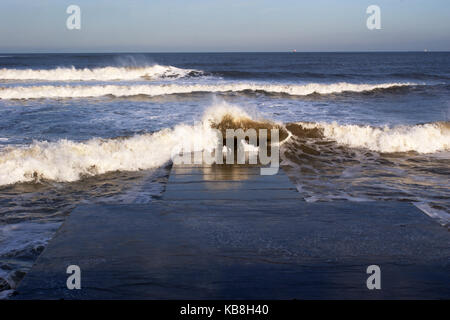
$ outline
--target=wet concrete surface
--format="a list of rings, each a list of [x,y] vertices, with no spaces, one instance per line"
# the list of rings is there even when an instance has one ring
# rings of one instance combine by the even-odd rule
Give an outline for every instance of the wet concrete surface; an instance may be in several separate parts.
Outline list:
[[[351,202],[307,203],[301,200],[287,177],[282,171],[273,176],[261,176],[255,167],[173,167],[163,199],[142,205],[106,204],[78,206],[70,215],[19,286],[15,299],[383,299],[450,299],[450,257],[449,232],[409,203],[393,202]],[[81,270],[81,290],[69,290],[65,284],[69,275],[65,272],[69,265],[78,265]],[[365,272],[369,265],[378,265],[381,270],[381,290],[369,290],[365,283],[370,275]]]

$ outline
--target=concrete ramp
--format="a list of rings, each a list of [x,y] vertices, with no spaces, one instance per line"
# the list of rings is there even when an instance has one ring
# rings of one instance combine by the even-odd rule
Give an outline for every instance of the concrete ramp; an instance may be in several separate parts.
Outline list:
[[[167,200],[269,200],[276,201],[290,199],[302,200],[295,187],[286,175],[281,169],[274,175],[261,175],[260,167],[256,166],[228,165],[214,165],[210,166],[173,166],[163,198]]]
[[[286,175],[281,171],[276,176],[260,176],[255,167],[173,167],[164,198],[149,205],[82,205],[72,212],[20,285],[15,299],[340,299],[409,298],[416,299],[450,299],[450,261],[449,232],[409,203],[365,202],[307,203],[301,200]],[[381,290],[369,290],[365,284],[369,275],[365,272],[369,265],[378,265],[381,270]],[[81,290],[69,290],[66,286],[68,265],[78,265],[81,270]]]

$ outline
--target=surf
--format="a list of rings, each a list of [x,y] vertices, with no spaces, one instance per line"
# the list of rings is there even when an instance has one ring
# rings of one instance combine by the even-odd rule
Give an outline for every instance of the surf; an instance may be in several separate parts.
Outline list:
[[[321,137],[335,141],[341,145],[353,148],[364,148],[373,151],[384,153],[407,152],[416,152],[420,154],[436,153],[442,151],[450,151],[450,126],[449,122],[437,122],[414,125],[410,125],[375,127],[367,125],[341,125],[335,122],[331,123],[318,123],[298,122],[295,127],[291,125],[291,130],[299,136],[309,137]]]
[[[37,141],[27,146],[12,146],[6,147],[0,151],[0,185],[6,185],[21,182],[39,182],[43,180],[50,180],[60,182],[72,182],[87,176],[93,176],[114,171],[139,171],[159,167],[171,160],[173,154],[188,144],[193,147],[191,151],[210,151],[215,149],[219,142],[217,132],[213,127],[223,117],[230,116],[236,119],[250,119],[249,114],[237,107],[226,104],[218,104],[209,108],[204,114],[202,120],[192,125],[184,124],[177,125],[173,128],[166,128],[156,132],[112,139],[93,138],[89,140],[80,142],[63,139],[54,142],[42,141]]]
[[[276,84],[241,82],[233,83],[205,84],[181,84],[135,85],[101,85],[83,86],[79,85],[75,86],[55,86],[51,85],[41,86],[21,86],[9,87],[0,89],[0,99],[29,99],[52,98],[86,98],[107,96],[120,97],[126,97],[142,95],[153,96],[176,94],[186,94],[200,92],[214,93],[227,92],[243,92],[247,91],[285,94],[295,96],[306,96],[314,94],[319,94],[323,95],[347,92],[369,92],[375,90],[379,90],[412,86],[416,84],[410,83],[395,83],[363,84],[345,83],[345,82],[326,84],[315,83],[301,84]]]
[[[192,125],[181,123],[172,128],[166,128],[153,133],[137,134],[133,136],[108,139],[94,138],[80,142],[63,139],[54,142],[38,141],[26,146],[6,146],[0,152],[0,186],[20,182],[38,182],[42,180],[50,180],[62,182],[76,181],[86,176],[92,176],[114,171],[136,171],[159,167],[171,160],[174,153],[189,142],[193,147],[192,151],[214,150],[220,141],[216,129],[223,131],[240,128],[244,130],[262,128],[267,129],[276,128],[280,130],[280,138],[287,141],[292,137],[319,141],[329,140],[350,148],[365,148],[369,150],[388,153],[399,152],[433,153],[450,150],[450,131],[448,122],[438,122],[411,126],[385,127],[375,127],[359,125],[340,125],[336,123],[318,123],[306,122],[283,124],[250,115],[240,107],[224,103],[218,103],[205,110],[202,120]]]
[[[97,81],[134,80],[145,79],[147,80],[165,78],[178,78],[186,76],[190,73],[196,71],[191,69],[183,69],[172,66],[167,66],[155,64],[155,65],[140,67],[117,67],[111,66],[105,67],[89,68],[61,67],[53,69],[0,69],[0,80],[31,80],[54,81]]]

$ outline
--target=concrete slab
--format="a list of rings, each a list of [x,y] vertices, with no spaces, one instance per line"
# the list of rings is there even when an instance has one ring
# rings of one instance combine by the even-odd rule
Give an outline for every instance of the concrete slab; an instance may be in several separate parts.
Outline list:
[[[272,176],[261,176],[259,168],[254,166],[195,166],[174,166],[162,200],[143,205],[87,205],[78,207],[68,218],[19,287],[16,299],[331,299],[413,298],[425,299],[450,297],[450,261],[449,232],[410,204],[378,202],[360,203],[341,202],[325,203],[304,203],[283,170]],[[82,273],[82,290],[69,290],[66,286],[66,267],[74,264],[80,266]],[[382,290],[368,290],[366,268],[373,264],[381,266]]]
[[[216,165],[208,167],[199,167],[173,166],[166,190],[162,198],[167,200],[268,200],[302,199],[293,184],[280,168],[276,175],[261,175],[260,168],[253,166]]]
[[[245,200],[249,201],[256,200],[262,200],[267,201],[268,197],[269,197],[275,201],[290,199],[294,199],[303,200],[296,190],[291,189],[291,190],[286,189],[278,190],[273,189],[267,190],[247,190],[242,188],[237,190],[224,190],[204,191],[200,192],[195,190],[189,191],[178,191],[180,190],[173,191],[169,190],[164,193],[163,199],[168,200]],[[267,196],[269,192],[271,196]]]
[[[261,178],[261,180],[245,180],[237,181],[239,180],[223,181],[218,180],[214,181],[197,181],[177,182],[173,182],[167,185],[166,191],[184,191],[188,190],[195,191],[216,191],[229,190],[231,191],[244,190],[292,190],[296,191],[296,188],[288,181],[267,181],[270,183],[264,182]]]
[[[307,203],[295,200],[271,201],[267,200],[254,202],[217,200],[211,201],[157,201],[149,205],[87,205],[78,207],[69,217],[19,286],[16,299],[305,299],[439,298],[450,299],[450,261],[449,232],[410,204],[378,202],[362,203],[339,202],[329,203]],[[366,286],[366,267],[373,264],[381,266],[382,290],[368,290]],[[66,267],[72,263],[81,267],[81,290],[67,290],[66,285]]]
[[[176,174],[171,174],[169,178],[169,183],[185,182],[204,181],[234,181],[251,180],[255,182],[262,182],[262,183],[271,181],[281,183],[286,183],[292,186],[292,183],[288,177],[284,174],[280,174],[267,176],[263,176],[258,173],[250,174],[242,172],[230,173],[225,172],[211,173],[206,172],[190,173],[186,171],[184,173]]]
[[[182,167],[174,166],[171,171],[171,174],[177,175],[184,174],[192,175],[196,174],[205,175],[239,175],[260,175],[261,171],[259,167],[238,167],[231,166],[198,167]]]

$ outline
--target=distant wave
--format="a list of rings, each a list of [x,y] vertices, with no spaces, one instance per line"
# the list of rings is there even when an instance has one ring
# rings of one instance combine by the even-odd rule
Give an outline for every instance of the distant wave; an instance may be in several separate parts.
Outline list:
[[[143,67],[114,67],[110,66],[106,67],[78,69],[74,67],[69,68],[43,69],[0,69],[0,80],[35,80],[58,81],[101,81],[124,80],[155,79],[169,77],[177,78],[189,75],[189,73],[199,71],[188,69],[181,69],[173,66],[154,65]]]
[[[239,83],[232,83],[214,84],[208,85],[204,84],[186,85],[176,84],[154,85],[105,85],[83,86],[42,86],[10,87],[0,89],[0,99],[27,99],[50,98],[77,98],[98,97],[110,95],[117,97],[121,97],[143,95],[153,96],[173,94],[182,94],[198,92],[233,92],[256,91],[284,94],[298,96],[304,96],[314,94],[329,94],[347,92],[363,92],[388,89],[411,86],[415,84],[408,83],[357,84],[341,82],[340,83],[326,84],[313,83],[298,85],[291,84],[287,85],[275,84]]]
[[[373,151],[385,153],[403,152],[432,153],[443,151],[450,151],[450,122],[436,122],[409,126],[383,127],[376,127],[356,125],[340,125],[336,123],[303,123],[301,122],[296,124],[301,128],[292,128],[291,131],[296,131],[305,137],[323,137],[333,140],[342,145],[354,148],[365,148]]]

